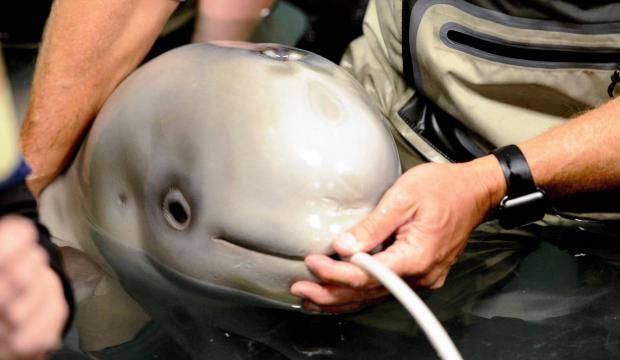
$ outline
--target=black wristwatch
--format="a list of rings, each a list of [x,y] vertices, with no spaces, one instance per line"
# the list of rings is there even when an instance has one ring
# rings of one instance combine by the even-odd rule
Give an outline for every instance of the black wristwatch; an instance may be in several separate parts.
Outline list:
[[[510,145],[496,149],[492,152],[499,162],[507,184],[507,194],[501,201],[496,213],[498,219],[501,226],[506,229],[510,229],[528,224],[542,219],[548,207],[547,197],[544,191],[536,187],[528,164],[521,150],[515,145]]]

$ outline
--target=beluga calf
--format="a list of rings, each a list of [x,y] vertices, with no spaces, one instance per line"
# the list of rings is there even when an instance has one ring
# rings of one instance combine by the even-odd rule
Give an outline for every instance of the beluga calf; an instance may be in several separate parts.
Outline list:
[[[292,48],[269,44],[222,46],[195,44],[172,50],[143,65],[122,82],[103,106],[71,168],[43,192],[41,199],[42,218],[63,250],[79,299],[77,323],[83,349],[99,350],[131,340],[150,318],[159,323],[185,348],[197,354],[207,350],[212,328],[234,327],[262,331],[252,319],[261,313],[244,311],[245,307],[300,311],[300,301],[289,293],[290,285],[296,280],[314,278],[302,261],[310,253],[330,254],[332,238],[364,217],[402,172],[395,143],[380,113],[361,86],[346,71],[318,55]]]

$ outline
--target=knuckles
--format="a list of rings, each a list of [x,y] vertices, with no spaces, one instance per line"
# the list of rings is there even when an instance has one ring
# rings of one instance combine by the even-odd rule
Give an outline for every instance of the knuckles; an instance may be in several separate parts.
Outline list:
[[[389,206],[391,210],[402,211],[409,208],[413,202],[413,191],[406,184],[397,182],[395,185],[386,192],[387,206]]]
[[[22,325],[24,318],[24,313],[20,307],[15,304],[11,304],[6,310],[4,316],[5,320],[13,327],[19,329]]]
[[[358,224],[356,228],[356,238],[360,241],[367,243],[373,238],[377,231],[378,225],[376,220],[372,217],[367,217]]]
[[[40,276],[48,267],[47,265],[48,257],[47,253],[37,245],[34,245],[28,254],[23,259],[15,260],[11,267],[6,269],[0,270],[0,288],[15,292],[19,292],[24,291],[33,286],[42,280]]]

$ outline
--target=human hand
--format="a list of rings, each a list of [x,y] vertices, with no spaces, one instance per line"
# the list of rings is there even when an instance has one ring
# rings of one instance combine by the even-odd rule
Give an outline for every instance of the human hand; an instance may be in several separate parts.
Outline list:
[[[60,279],[48,264],[48,254],[37,244],[38,234],[34,225],[29,219],[14,216],[0,217],[0,359],[42,359],[50,351],[55,349],[59,344],[63,328],[68,315],[68,309]]]
[[[488,213],[501,199],[505,192],[505,181],[498,163],[493,157],[488,156],[471,162],[462,164],[424,164],[413,168],[400,177],[385,194],[375,209],[364,219],[348,232],[338,236],[333,246],[340,256],[347,257],[357,252],[367,252],[382,244],[391,234],[396,233],[395,241],[384,250],[374,255],[377,260],[405,279],[411,286],[438,288],[442,286],[450,268],[464,248],[473,229],[484,220]],[[374,279],[360,268],[346,261],[337,261],[325,255],[315,254],[306,257],[305,263],[322,284],[306,281],[297,281],[291,288],[291,294],[304,298],[304,306],[308,311],[341,312],[353,311],[388,295],[387,291]]]

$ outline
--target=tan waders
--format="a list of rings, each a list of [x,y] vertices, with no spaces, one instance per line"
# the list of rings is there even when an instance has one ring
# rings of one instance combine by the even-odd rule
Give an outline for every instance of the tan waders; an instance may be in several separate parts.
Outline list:
[[[579,114],[605,103],[615,91],[614,75],[618,79],[620,60],[620,23],[602,23],[580,24],[512,16],[477,6],[463,0],[370,0],[364,23],[364,35],[353,42],[341,62],[364,86],[381,108],[397,141],[404,169],[425,161],[443,162],[466,161],[485,154],[497,147],[520,142],[533,137]],[[546,216],[545,223],[577,224],[571,220],[574,216],[597,220],[620,218],[616,211],[604,212],[596,210],[585,213]]]

